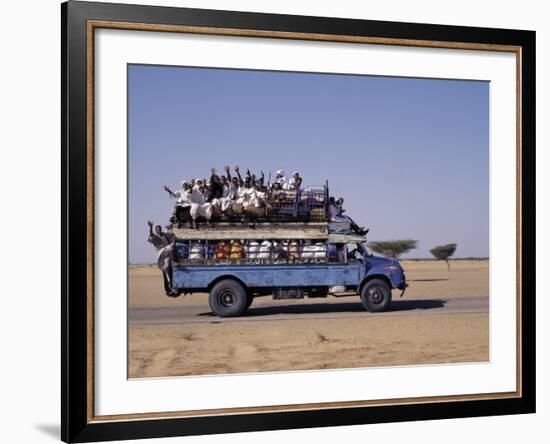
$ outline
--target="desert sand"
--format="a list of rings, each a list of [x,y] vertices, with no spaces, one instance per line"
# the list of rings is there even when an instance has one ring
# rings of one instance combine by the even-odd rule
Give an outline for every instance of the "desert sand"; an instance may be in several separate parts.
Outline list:
[[[173,299],[163,295],[161,273],[155,266],[131,266],[129,270],[129,378],[280,371],[370,367],[375,366],[437,364],[487,361],[489,357],[489,262],[485,260],[451,260],[451,272],[443,261],[402,261],[410,286],[400,300],[398,291],[393,292],[393,304],[389,312],[372,314],[364,311],[357,296],[335,297],[282,301],[274,301],[269,297],[256,298],[247,315],[240,318],[221,319],[210,314],[207,294],[194,294]]]

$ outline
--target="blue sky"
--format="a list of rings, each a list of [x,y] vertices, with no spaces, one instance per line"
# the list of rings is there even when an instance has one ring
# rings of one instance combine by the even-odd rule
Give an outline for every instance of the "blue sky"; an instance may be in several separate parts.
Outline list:
[[[347,213],[359,224],[370,228],[369,240],[412,238],[419,241],[418,248],[404,257],[430,257],[429,250],[438,244],[458,242],[456,257],[486,257],[489,253],[489,82],[367,76],[130,65],[128,69],[129,259],[131,263],[155,262],[154,248],[146,242],[148,219],[165,225],[171,213],[173,202],[162,188],[165,183],[176,190],[181,180],[196,177],[208,177],[211,166],[221,170],[225,164],[268,174],[282,167],[288,175],[294,170],[300,170],[306,184],[316,185],[328,180],[332,195],[344,197]]]

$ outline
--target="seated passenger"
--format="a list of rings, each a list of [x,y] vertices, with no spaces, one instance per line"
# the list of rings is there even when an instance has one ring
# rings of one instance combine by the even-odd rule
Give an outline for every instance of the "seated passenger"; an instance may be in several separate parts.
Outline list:
[[[285,194],[281,184],[279,182],[275,182],[271,184],[269,196],[270,196],[271,201],[279,201],[283,199],[284,199]]]
[[[189,196],[191,191],[191,187],[188,182],[184,180],[181,183],[181,189],[174,192],[166,185],[163,187],[165,191],[167,191],[172,198],[176,199],[176,204],[178,205],[189,204]]]
[[[343,208],[343,198],[333,199],[335,198],[331,196],[329,199],[329,208],[330,220],[334,222],[345,222],[350,224],[350,228],[357,234],[362,235],[366,234],[369,230],[359,226],[354,222],[352,218],[342,214],[346,211]]]
[[[205,199],[207,202],[211,202],[214,198],[213,184],[210,182],[205,182],[204,184],[203,191],[203,195]]]
[[[176,204],[174,208],[173,215],[173,222],[177,222],[179,226],[179,224],[186,221],[188,218],[190,207],[190,201],[191,187],[188,182],[184,180],[181,183],[181,189],[177,191],[173,192],[169,187],[165,185],[164,188],[169,194],[173,198],[176,200]]]
[[[210,226],[210,220],[212,216],[212,210],[213,212],[212,204],[206,201],[205,196],[205,189],[203,181],[201,179],[197,179],[191,193],[190,198],[190,205],[191,203],[190,214],[193,222],[193,226],[196,228],[198,227],[197,222],[197,218],[200,216],[205,217],[207,226]]]
[[[239,187],[238,192],[238,197],[235,203],[242,205],[245,214],[249,215],[258,214],[258,210],[262,205],[262,200],[258,191],[252,185],[252,181],[251,177],[247,177],[243,186]]]
[[[222,197],[223,191],[223,185],[221,181],[221,177],[217,175],[216,170],[217,169],[213,168],[211,170],[211,175],[209,181],[211,189],[211,199],[218,199]]]
[[[264,193],[267,191],[266,186],[265,188],[264,183],[265,177],[263,171],[261,171],[261,175],[259,179],[258,177],[253,183],[257,191]]]
[[[294,171],[291,179],[285,184],[284,188],[290,190],[299,190],[300,186],[301,186],[302,180],[298,171]]]
[[[275,178],[272,185],[273,187],[275,184],[279,184],[281,188],[284,188],[287,181],[283,171],[282,169],[278,169],[276,173]]]
[[[220,176],[220,184],[222,192],[220,198],[213,199],[212,204],[219,207],[221,211],[225,213],[231,206],[232,200],[231,195],[232,197],[232,187],[231,183],[227,180],[225,176]]]

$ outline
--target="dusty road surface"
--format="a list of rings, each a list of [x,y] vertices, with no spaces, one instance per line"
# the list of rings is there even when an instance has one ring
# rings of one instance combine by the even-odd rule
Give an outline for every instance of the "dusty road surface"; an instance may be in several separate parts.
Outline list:
[[[130,378],[275,371],[467,362],[480,362],[489,360],[489,261],[451,261],[451,272],[442,261],[402,261],[410,285],[402,299],[395,290],[390,310],[382,313],[369,313],[364,310],[357,295],[349,296],[280,301],[274,301],[269,297],[257,298],[244,317],[220,319],[210,313],[207,294],[195,294],[174,299],[163,296],[161,272],[153,266],[131,266],[129,272],[129,374]]]

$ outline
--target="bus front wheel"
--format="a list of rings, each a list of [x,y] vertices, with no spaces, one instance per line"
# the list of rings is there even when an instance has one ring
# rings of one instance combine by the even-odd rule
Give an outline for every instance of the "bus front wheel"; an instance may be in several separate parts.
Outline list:
[[[370,312],[379,312],[385,310],[390,304],[392,295],[390,286],[384,281],[380,279],[373,279],[365,284],[361,292],[361,301],[365,309]]]

